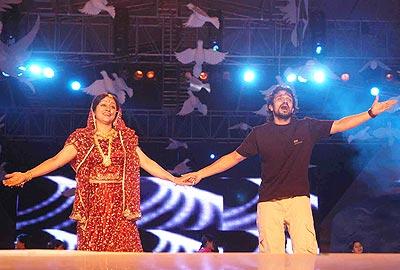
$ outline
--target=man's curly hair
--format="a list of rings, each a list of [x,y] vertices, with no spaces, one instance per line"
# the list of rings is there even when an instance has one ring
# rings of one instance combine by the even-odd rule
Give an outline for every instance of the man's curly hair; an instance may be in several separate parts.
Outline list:
[[[269,111],[269,105],[273,105],[273,102],[275,97],[278,92],[283,91],[287,92],[292,98],[293,100],[293,106],[294,110],[293,115],[298,111],[298,103],[297,98],[295,94],[291,88],[285,86],[279,85],[269,93],[267,97],[267,102],[266,107],[268,115],[268,119],[269,121],[273,121],[273,113],[270,109]]]

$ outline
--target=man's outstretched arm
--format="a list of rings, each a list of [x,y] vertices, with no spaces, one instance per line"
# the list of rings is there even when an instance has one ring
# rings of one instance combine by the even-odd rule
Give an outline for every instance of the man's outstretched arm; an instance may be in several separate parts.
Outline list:
[[[379,99],[377,95],[369,111],[358,114],[345,117],[335,121],[331,127],[330,134],[333,134],[351,129],[358,126],[394,106],[398,102],[395,100],[389,100],[382,102],[378,102]]]
[[[194,185],[201,181],[202,179],[227,170],[233,167],[246,158],[238,153],[237,151],[234,151],[222,157],[210,165],[196,172],[194,172],[183,175],[185,177],[190,176],[190,183]]]

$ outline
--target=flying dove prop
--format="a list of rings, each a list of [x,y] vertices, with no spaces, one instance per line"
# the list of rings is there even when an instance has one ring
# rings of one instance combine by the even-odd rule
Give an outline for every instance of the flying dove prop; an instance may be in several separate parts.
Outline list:
[[[194,92],[198,92],[202,90],[200,89],[205,89],[206,91],[210,93],[211,91],[210,84],[208,83],[204,83],[200,80],[197,78],[193,76],[189,73],[190,75],[187,76],[189,84],[188,90]]]
[[[197,97],[190,91],[188,91],[189,96],[187,100],[185,100],[181,109],[177,114],[178,115],[183,116],[188,114],[192,112],[196,109],[201,113],[204,115],[206,115],[208,110],[207,109],[207,105],[201,103],[198,97]]]
[[[226,53],[215,51],[211,49],[203,49],[203,40],[197,40],[197,46],[195,49],[189,48],[181,52],[175,52],[175,55],[178,60],[179,61],[184,64],[188,64],[195,61],[195,65],[193,68],[193,74],[197,79],[202,71],[202,66],[204,62],[210,64],[215,65],[221,62],[225,59]]]
[[[169,150],[174,150],[179,148],[182,147],[186,149],[188,149],[188,146],[186,142],[183,142],[169,138],[169,145],[164,149]]]
[[[238,129],[246,131],[252,129],[252,126],[248,125],[247,123],[241,122],[241,123],[234,125],[228,128],[229,130]]]
[[[220,26],[219,19],[216,17],[209,17],[206,12],[205,13],[202,9],[190,3],[187,5],[188,9],[189,9],[193,12],[188,19],[184,24],[185,27],[198,28],[203,26],[206,22],[211,22],[209,23],[213,24],[218,30]]]
[[[133,93],[133,89],[129,88],[126,84],[124,80],[115,73],[112,74],[114,80],[110,78],[106,71],[101,71],[100,73],[104,79],[97,80],[87,87],[82,90],[90,95],[95,96],[105,93],[110,93],[114,94],[117,98],[119,103],[122,104],[126,101],[126,95],[132,98]]]
[[[186,164],[190,162],[190,159],[185,159],[184,161],[175,166],[176,167],[172,170],[167,170],[172,174],[177,175],[181,175],[191,171],[191,168]]]
[[[91,0],[87,1],[82,9],[79,9],[79,12],[89,15],[96,15],[100,14],[101,11],[105,11],[113,18],[115,18],[115,7],[110,5],[108,7],[107,4],[108,4],[107,0]]]
[[[18,4],[22,3],[22,0],[0,0],[0,12],[3,12],[8,10],[6,9],[11,9],[13,4],[15,5]]]

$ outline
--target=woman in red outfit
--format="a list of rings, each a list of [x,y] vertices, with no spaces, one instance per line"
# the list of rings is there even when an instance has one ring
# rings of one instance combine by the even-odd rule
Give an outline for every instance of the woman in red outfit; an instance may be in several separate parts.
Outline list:
[[[102,94],[93,99],[86,127],[74,131],[68,138],[63,149],[56,155],[30,170],[26,172],[16,172],[6,175],[3,183],[7,186],[21,186],[32,179],[49,173],[69,163],[76,173],[77,185],[73,210],[70,218],[77,221],[78,250],[136,252],[141,252],[142,248],[136,222],[141,217],[140,206],[140,167],[155,177],[171,181],[177,184],[183,184],[184,180],[176,178],[144,154],[138,146],[138,138],[134,130],[127,127],[122,119],[122,113],[116,98],[110,94]]]

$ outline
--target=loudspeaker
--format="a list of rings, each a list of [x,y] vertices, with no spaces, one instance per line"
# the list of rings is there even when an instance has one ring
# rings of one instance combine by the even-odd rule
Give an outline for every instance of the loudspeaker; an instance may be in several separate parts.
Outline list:
[[[114,53],[119,56],[123,56],[128,54],[129,34],[129,30],[130,20],[129,16],[128,9],[118,6],[116,8],[116,15],[113,22],[113,37]]]

